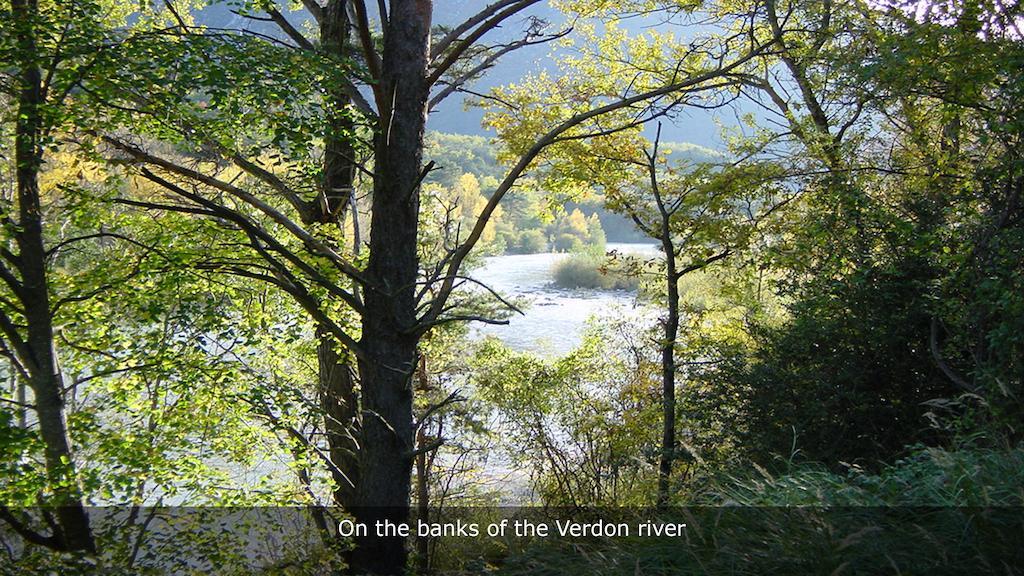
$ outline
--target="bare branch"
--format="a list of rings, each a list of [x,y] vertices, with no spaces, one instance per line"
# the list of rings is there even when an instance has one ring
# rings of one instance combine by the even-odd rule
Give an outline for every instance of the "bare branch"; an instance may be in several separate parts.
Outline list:
[[[352,0],[352,5],[354,9],[356,17],[356,26],[366,64],[371,77],[375,81],[381,79],[381,74],[382,64],[381,59],[375,48],[370,27],[367,11],[364,0]],[[381,13],[382,21],[386,21],[386,13]]]
[[[541,0],[519,0],[512,3],[489,18],[456,46],[449,51],[447,44],[438,47],[438,55],[447,52],[443,60],[435,66],[427,81],[428,86],[435,84],[446,71],[468,50],[482,37],[487,33],[496,28],[507,19]],[[498,6],[495,10],[502,8]]]
[[[729,248],[719,253],[706,259],[691,264],[679,270],[676,275],[676,280],[692,272],[706,268],[713,263],[728,257],[734,253]]]
[[[318,24],[322,24],[323,16],[323,7],[315,0],[302,0],[302,2],[305,7],[317,22]]]
[[[314,45],[281,14],[281,12],[274,7],[269,7],[266,12],[270,15],[272,21],[301,48],[312,51],[314,49]]]
[[[449,46],[463,34],[492,16],[500,10],[504,8],[517,3],[522,0],[500,0],[489,5],[479,12],[451,30],[437,42],[433,46],[434,57],[438,56],[448,49]]]
[[[430,99],[427,110],[432,110],[446,98],[453,93],[458,91],[467,83],[475,79],[484,72],[493,67],[500,58],[509,53],[524,47],[546,43],[563,37],[571,32],[572,28],[568,28],[557,33],[545,36],[539,39],[524,38],[505,45],[496,46],[497,50],[493,50],[480,62],[474,67],[455,78],[450,80],[439,79],[438,84],[443,84],[444,88]]]
[[[466,398],[460,395],[460,390],[457,389],[451,393],[443,400],[428,407],[415,423],[414,426],[414,431],[418,431],[427,421],[433,414],[451,404],[466,400]]]
[[[50,536],[46,536],[33,530],[19,520],[6,505],[0,505],[0,519],[4,520],[8,525],[28,542],[56,550],[64,550],[66,547],[62,539],[56,534]]]

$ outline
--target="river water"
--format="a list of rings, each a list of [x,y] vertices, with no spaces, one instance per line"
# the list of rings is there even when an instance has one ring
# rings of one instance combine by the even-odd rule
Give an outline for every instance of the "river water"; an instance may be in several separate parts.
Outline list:
[[[541,253],[524,255],[505,255],[486,258],[483,265],[470,273],[471,277],[520,305],[524,315],[514,314],[507,325],[474,324],[470,332],[475,339],[493,335],[514,350],[531,352],[547,356],[563,355],[579,344],[588,318],[642,314],[644,305],[637,303],[636,292],[577,289],[564,289],[554,286],[552,273],[555,263],[571,255],[564,253]],[[657,246],[652,244],[608,243],[607,250],[644,258],[658,257]]]

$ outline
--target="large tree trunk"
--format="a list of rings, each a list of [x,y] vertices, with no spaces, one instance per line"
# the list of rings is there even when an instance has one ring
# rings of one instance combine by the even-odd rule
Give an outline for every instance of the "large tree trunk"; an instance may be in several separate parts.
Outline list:
[[[369,256],[367,275],[372,285],[365,290],[361,345],[364,354],[359,363],[363,407],[361,457],[361,478],[357,491],[357,519],[370,523],[384,518],[400,524],[408,521],[414,440],[413,429],[413,377],[417,362],[417,348],[415,292],[418,270],[418,227],[419,193],[428,86],[426,76],[432,8],[431,0],[394,0],[384,35],[383,63],[379,89],[387,103],[380,111],[381,125],[375,137],[375,170]],[[353,563],[356,573],[403,574],[408,559],[404,538],[374,538],[371,530],[371,537],[357,540]]]
[[[316,209],[321,223],[336,223],[343,228],[345,212],[353,191],[355,176],[355,151],[351,135],[355,128],[349,109],[351,100],[341,85],[330,87],[327,96],[327,124],[324,136],[324,167],[322,196]],[[349,39],[350,22],[344,6],[348,3],[343,0],[330,0],[323,9],[320,32],[322,50],[342,61],[348,57],[347,50]]]
[[[38,10],[35,0],[12,0],[12,12],[20,19],[21,29],[17,37],[23,58],[15,148],[19,219],[16,237],[19,253],[16,265],[21,274],[20,299],[27,329],[22,361],[28,373],[28,384],[33,392],[48,481],[53,497],[47,506],[57,506],[56,514],[60,531],[56,538],[64,549],[94,552],[95,547],[87,515],[83,506],[72,452],[65,421],[62,378],[57,360],[46,270],[46,254],[43,237],[43,225],[38,175],[42,163],[39,139],[42,131],[41,110],[43,103],[41,72],[36,62],[36,41],[29,22],[36,17]]]
[[[373,532],[375,522],[385,520],[398,524],[408,521],[413,438],[411,373],[415,364],[416,346],[415,339],[396,335],[392,319],[375,320],[376,314],[372,313],[364,324],[363,343],[367,350],[367,357],[360,361],[364,415],[362,425],[360,460],[361,478],[357,488],[358,505],[353,511],[357,519],[371,527],[370,537],[357,539],[352,562],[357,574],[400,574],[404,572],[407,558],[406,543],[402,537],[376,537]],[[370,307],[371,297],[367,296],[368,309],[386,313],[390,301],[386,298]]]

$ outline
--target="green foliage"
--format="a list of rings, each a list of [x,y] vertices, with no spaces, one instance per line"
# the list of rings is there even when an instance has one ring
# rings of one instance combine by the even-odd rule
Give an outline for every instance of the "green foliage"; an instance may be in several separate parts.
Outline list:
[[[607,262],[603,254],[590,252],[579,252],[571,255],[555,263],[552,271],[555,285],[562,288],[573,289],[583,288],[590,289],[615,290],[636,290],[639,285],[639,279],[620,267],[616,266],[614,262]]]
[[[667,520],[687,523],[686,538],[600,538],[562,542],[550,539],[534,541],[507,560],[500,574],[615,574],[882,573],[894,570],[917,574],[999,573],[1001,562],[1020,560],[1019,520],[1021,451],[1002,452],[968,449],[951,452],[917,449],[914,455],[872,475],[853,469],[844,478],[814,466],[797,467],[784,476],[749,479],[724,478],[708,481],[708,497],[700,501],[701,506],[660,515]]]
[[[502,178],[506,170],[498,161],[496,147],[487,137],[431,131],[427,133],[425,156],[436,163],[437,169],[428,176],[427,182],[433,182],[448,188],[455,186],[460,176],[467,173],[472,174],[480,180]]]
[[[605,226],[612,226],[616,241],[634,241],[641,239],[630,220],[606,210],[602,196],[594,195],[564,202],[557,195],[537,189],[533,183],[528,182],[519,186],[503,203],[485,233],[483,251],[491,253],[539,253],[549,251],[577,251],[587,247],[602,249],[607,239]],[[428,154],[441,168],[429,174],[425,188],[429,204],[425,211],[438,226],[451,228],[450,237],[458,226],[467,231],[471,218],[477,214],[484,200],[503,175],[505,168],[496,160],[498,146],[481,137],[430,132],[428,140]],[[690,145],[678,145],[688,154],[715,153]],[[472,177],[476,183],[467,185],[468,177]],[[457,208],[447,214],[449,208]]]
[[[844,46],[830,30],[821,31],[824,50],[839,66],[826,72],[810,64],[802,71],[808,93],[835,99],[818,84],[836,72],[850,78],[851,95],[892,121],[873,134],[855,114],[841,133],[808,118],[791,118],[797,139],[785,148],[791,156],[776,177],[803,172],[808,162],[826,166],[823,173],[792,178],[801,193],[788,204],[753,257],[769,288],[785,303],[786,320],[753,317],[751,346],[719,346],[722,362],[700,376],[712,392],[708,413],[730,405],[720,413],[737,433],[737,445],[744,454],[768,465],[779,455],[825,462],[834,469],[845,460],[873,469],[904,454],[907,443],[918,441],[939,446],[964,433],[981,432],[995,445],[1019,440],[1020,383],[1018,318],[1020,267],[1008,258],[1020,251],[1019,204],[1019,138],[1002,131],[1012,126],[992,117],[1020,87],[1020,45],[996,36],[985,38],[965,33],[952,22],[918,22],[898,10],[858,15],[838,11],[832,23],[837,36],[864,27],[866,41]],[[791,50],[801,54],[815,46],[798,38],[815,32],[794,30]],[[821,100],[836,116],[853,113],[834,100]],[[757,149],[787,137],[753,138]],[[811,132],[830,129],[831,144]],[[998,145],[990,136],[994,129],[1002,132]],[[851,164],[866,170],[846,173]]]
[[[735,423],[740,445],[752,455],[787,454],[795,449],[802,458],[833,461],[839,459],[871,466],[900,452],[908,441],[936,442],[941,436],[927,425],[928,401],[957,393],[932,364],[928,349],[929,320],[922,312],[913,274],[906,272],[893,274],[879,273],[831,285],[826,296],[795,302],[788,307],[793,318],[782,327],[762,329],[754,334],[757,345],[749,364],[736,371],[725,365],[710,380],[721,395],[745,399]]]
[[[707,491],[697,496],[696,501],[704,504],[727,503],[745,506],[839,506],[968,507],[1019,507],[1024,497],[1019,488],[1024,484],[1024,451],[981,449],[967,445],[951,450],[918,446],[911,447],[909,455],[883,467],[876,474],[849,464],[844,472],[834,472],[816,464],[790,465],[789,469],[775,476],[762,469],[742,477],[724,477],[711,482]]]
[[[529,229],[521,232],[513,236],[509,241],[508,252],[516,254],[526,254],[541,253],[547,251],[548,247],[547,239],[544,233],[538,229]]]
[[[484,341],[474,357],[473,366],[479,396],[498,412],[502,449],[522,468],[529,471],[534,503],[558,506],[629,505],[650,504],[655,477],[654,450],[659,410],[655,394],[654,365],[622,353],[619,345],[631,341],[633,327],[625,323],[590,330],[580,347],[563,358],[547,361],[526,354],[513,352],[493,340]],[[622,338],[608,339],[616,331]]]

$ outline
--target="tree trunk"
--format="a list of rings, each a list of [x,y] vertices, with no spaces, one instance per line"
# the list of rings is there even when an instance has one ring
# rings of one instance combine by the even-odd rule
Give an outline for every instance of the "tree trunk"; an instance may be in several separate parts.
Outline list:
[[[26,393],[26,386],[23,379],[17,377],[12,364],[11,369],[11,380],[16,391],[16,399],[19,405],[17,422],[20,428],[24,429],[28,429],[27,410],[25,407],[27,402]]]
[[[345,475],[333,473],[335,488],[333,495],[334,505],[348,509],[356,505],[356,487],[359,481],[358,430],[358,395],[351,367],[345,358],[339,354],[339,345],[323,328],[318,328],[318,370],[320,402],[324,415],[324,423],[330,461]]]
[[[660,509],[669,506],[672,468],[675,455],[676,432],[675,359],[675,345],[678,334],[679,320],[679,301],[677,268],[668,217],[663,215],[662,236],[661,240],[665,254],[666,262],[667,316],[663,325],[663,339],[661,348],[662,364],[662,393],[663,415],[662,437],[659,467],[657,504]]]
[[[328,103],[326,132],[324,136],[324,165],[322,197],[316,209],[321,223],[336,223],[341,228],[344,224],[344,215],[354,189],[355,173],[355,150],[351,135],[355,128],[350,112],[351,99],[341,86],[330,86],[326,98]],[[350,22],[345,9],[347,2],[343,0],[331,0],[324,8],[320,29],[322,49],[328,54],[335,57],[340,61],[346,58],[349,39]]]
[[[330,460],[345,476],[333,474],[336,488],[333,494],[334,504],[348,510],[355,506],[356,489],[359,479],[358,441],[359,399],[350,358],[324,328],[318,328],[318,372],[320,399]],[[334,224],[343,230],[346,212],[354,193],[355,175],[355,152],[350,135],[354,128],[348,109],[351,101],[340,86],[333,86],[326,95],[328,119],[324,141],[324,159],[321,196],[311,210],[315,220],[325,224]],[[345,0],[331,0],[324,7],[320,25],[321,47],[326,53],[342,59],[346,57],[350,26]]]
[[[405,539],[397,537],[376,537],[373,533],[375,522],[385,520],[399,525],[408,520],[413,438],[411,373],[415,364],[416,346],[415,339],[396,335],[396,330],[387,319],[377,320],[389,307],[387,298],[380,302],[367,296],[367,308],[370,315],[364,323],[363,344],[367,351],[367,358],[360,361],[364,415],[362,425],[360,460],[361,478],[357,488],[357,506],[353,511],[357,520],[370,526],[370,537],[357,539],[352,563],[357,574],[400,574],[404,572],[407,556]]]
[[[425,449],[433,439],[428,436],[426,422],[419,427],[416,433],[416,445],[419,452],[416,457],[416,477],[417,519],[423,522],[431,523],[430,514],[430,500],[429,479],[432,460]],[[430,573],[430,537],[426,535],[417,535],[416,542],[416,573],[420,576],[425,576]],[[425,394],[429,392],[430,388],[425,355],[421,355],[418,367],[418,391]]]
[[[414,440],[412,379],[417,365],[417,347],[415,290],[418,273],[418,227],[419,191],[428,86],[426,76],[432,8],[430,0],[394,0],[385,33],[382,73],[378,87],[387,105],[380,107],[381,126],[375,137],[375,167],[368,275],[371,284],[365,290],[361,345],[364,354],[359,363],[363,407],[361,457],[361,478],[357,491],[356,519],[370,524],[381,519],[403,524],[408,520]],[[371,537],[358,539],[352,565],[357,573],[402,574],[408,557],[404,538],[375,538],[371,527]]]
[[[430,470],[427,452],[420,452],[416,458],[417,500],[417,518],[423,522],[431,523],[430,514],[429,475]],[[417,567],[416,571],[419,576],[425,576],[430,573],[430,538],[426,535],[417,535],[416,542],[417,551],[416,558]],[[424,427],[417,432],[417,447],[424,448],[430,441]]]
[[[49,297],[38,174],[42,163],[39,140],[42,130],[41,107],[43,103],[41,71],[36,63],[36,44],[30,21],[35,19],[38,9],[35,0],[12,0],[12,12],[21,20],[18,41],[23,57],[15,149],[19,220],[16,238],[19,250],[17,267],[21,274],[20,298],[27,327],[27,337],[24,344],[26,358],[21,359],[28,373],[28,384],[33,392],[49,487],[53,493],[53,500],[46,505],[57,506],[56,514],[61,534],[57,535],[63,547],[69,550],[95,552],[95,545],[83,505],[65,420],[63,396],[63,381],[57,361]]]

